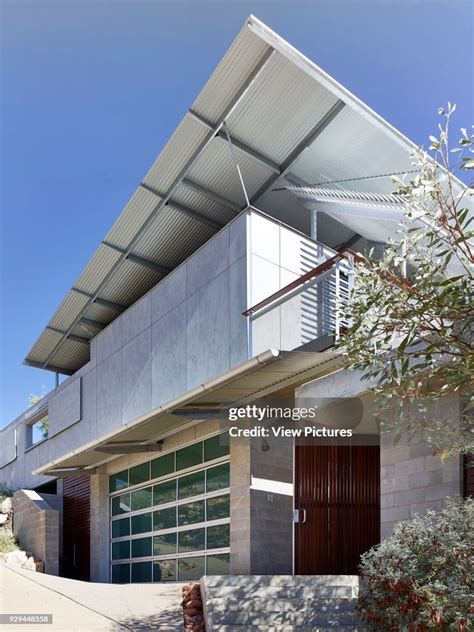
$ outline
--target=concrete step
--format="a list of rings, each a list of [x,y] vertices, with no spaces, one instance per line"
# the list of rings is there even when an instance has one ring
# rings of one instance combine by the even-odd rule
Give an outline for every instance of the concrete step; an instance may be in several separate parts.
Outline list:
[[[309,585],[297,586],[256,586],[252,584],[248,586],[228,586],[224,585],[211,588],[206,586],[206,591],[208,591],[209,597],[225,599],[233,597],[240,599],[252,598],[281,599],[311,599],[315,598],[326,599],[349,599],[356,598],[358,594],[358,587],[344,586],[317,586],[313,587]]]
[[[254,597],[241,599],[232,595],[232,597],[225,598],[212,596],[206,599],[206,606],[212,612],[225,610],[229,611],[262,612],[274,612],[278,611],[287,612],[300,612],[307,608],[308,604],[308,599],[302,598],[276,598],[273,594],[270,599],[265,597]],[[357,599],[324,599],[314,598],[314,592],[311,596],[311,605],[312,609],[320,613],[337,613],[339,612],[354,613],[356,608],[357,603]]]
[[[337,632],[368,632],[368,628],[351,626],[347,627],[342,626],[334,627],[325,627],[282,625],[258,625],[249,627],[238,625],[224,625],[218,628],[219,632],[244,632],[247,630],[250,632],[333,632],[337,629]]]
[[[237,625],[224,625],[219,628],[219,632],[245,632],[246,629],[250,632],[333,632],[337,629],[337,632],[368,632],[368,628],[351,626],[347,627],[342,626],[334,627],[312,627],[285,625],[258,625],[249,627]]]
[[[321,612],[313,611],[310,606],[301,611],[276,611],[272,612],[268,611],[259,612],[254,610],[243,611],[231,610],[208,610],[208,615],[207,619],[210,626],[211,630],[221,630],[221,626],[228,624],[244,626],[247,629],[253,629],[254,626],[263,625],[286,625],[317,628],[318,627],[337,628],[345,626],[356,626],[358,622],[356,615],[352,612]]]
[[[359,576],[355,575],[248,575],[228,575],[226,576],[205,576],[205,583],[209,588],[219,586],[243,586],[247,587],[254,586],[270,586],[274,587],[281,586],[310,586],[314,588],[319,586],[358,587],[359,583]]]

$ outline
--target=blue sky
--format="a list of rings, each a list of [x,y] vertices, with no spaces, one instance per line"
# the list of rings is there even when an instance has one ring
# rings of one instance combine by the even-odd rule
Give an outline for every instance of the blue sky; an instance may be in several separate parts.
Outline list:
[[[215,0],[211,2],[170,0],[55,0],[1,0],[1,22],[1,216],[1,396],[0,425],[6,424],[26,408],[29,393],[48,391],[54,386],[54,374],[23,366],[23,358],[148,169],[250,13],[260,18],[418,144],[424,142],[437,125],[436,108],[450,100],[458,104],[457,127],[471,125],[473,109],[473,2],[469,0],[315,0],[303,2],[296,0]]]

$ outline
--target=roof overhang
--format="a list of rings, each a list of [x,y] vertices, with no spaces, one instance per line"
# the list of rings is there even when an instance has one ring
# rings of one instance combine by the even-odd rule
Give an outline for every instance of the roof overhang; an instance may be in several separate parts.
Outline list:
[[[306,215],[293,197],[275,190],[288,181],[303,183],[324,182],[411,169],[412,143],[312,62],[256,18],[250,17],[121,213],[118,218],[26,357],[26,364],[68,374],[73,373],[88,361],[90,339],[161,280],[246,207],[246,201],[226,135],[229,131],[250,203],[298,228],[302,228],[298,214]],[[390,178],[379,178],[362,183],[373,192],[390,193],[392,186]]]
[[[195,415],[197,410],[210,411],[237,405],[244,405],[263,397],[290,387],[294,388],[301,384],[341,368],[342,356],[332,351],[322,352],[312,352],[268,350],[249,360],[219,377],[196,388],[141,417],[79,448],[68,453],[33,471],[35,475],[63,476],[74,475],[78,472],[94,474],[97,466],[116,457],[121,451],[117,449],[121,441],[126,445],[142,446],[142,452],[152,452],[158,441],[190,424],[186,411],[190,411]],[[110,456],[110,448],[113,448],[114,456]]]

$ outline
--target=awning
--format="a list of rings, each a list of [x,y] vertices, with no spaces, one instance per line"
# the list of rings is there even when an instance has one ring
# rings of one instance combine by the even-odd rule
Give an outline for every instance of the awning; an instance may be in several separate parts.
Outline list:
[[[243,405],[285,388],[294,387],[339,368],[341,364],[341,355],[331,351],[325,352],[306,352],[269,350],[251,359],[221,376],[204,384],[137,419],[33,471],[36,475],[40,474],[52,476],[73,475],[79,470],[81,474],[89,472],[93,474],[96,466],[118,456],[118,451],[112,456],[100,448],[115,447],[122,441],[143,445],[143,453],[147,450],[146,445],[155,442],[189,424],[185,416],[173,414],[177,409],[181,413],[187,409],[194,411],[199,408],[207,410],[236,405]]]

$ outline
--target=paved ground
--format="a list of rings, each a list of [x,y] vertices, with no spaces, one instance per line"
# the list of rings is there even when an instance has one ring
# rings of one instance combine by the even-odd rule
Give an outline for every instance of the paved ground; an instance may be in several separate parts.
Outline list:
[[[53,614],[53,625],[24,625],[16,624],[11,626],[0,625],[0,629],[10,632],[32,631],[47,632],[51,630],[75,631],[126,630],[156,630],[162,632],[182,632],[183,628],[182,611],[180,607],[181,591],[181,584],[140,584],[120,585],[89,583],[46,575],[29,571],[12,569],[0,563],[0,614]]]

